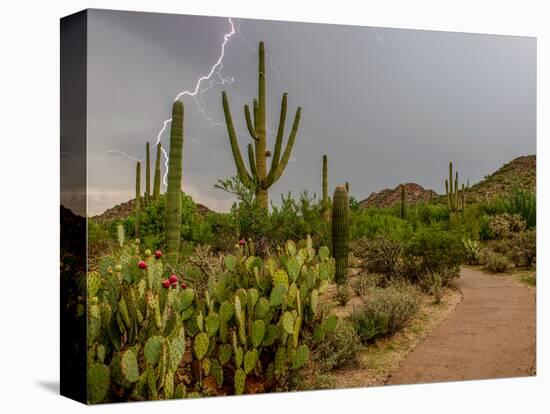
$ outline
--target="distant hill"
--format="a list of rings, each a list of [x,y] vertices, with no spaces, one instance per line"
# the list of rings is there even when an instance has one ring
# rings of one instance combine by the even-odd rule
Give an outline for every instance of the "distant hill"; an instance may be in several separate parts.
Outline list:
[[[535,191],[536,189],[536,155],[527,155],[518,157],[506,164],[490,175],[486,176],[484,179],[473,185],[467,191],[467,202],[475,202],[490,199],[501,194],[509,191],[515,187]],[[390,207],[401,202],[401,192],[400,185],[394,188],[371,193],[369,197],[359,202],[363,208],[371,207]],[[440,195],[430,189],[424,189],[421,185],[413,183],[406,183],[408,203],[413,204],[420,201],[431,201],[439,203],[445,203],[445,195]]]
[[[360,200],[360,205],[365,208],[370,207],[390,207],[401,202],[401,185],[399,185],[393,189],[385,189],[379,192],[372,192],[369,197],[361,201]],[[414,183],[406,183],[405,185],[407,192],[407,201],[410,205],[421,201],[425,202],[429,201],[438,196],[436,192],[430,189],[424,189],[421,185]]]
[[[135,199],[132,199],[125,202],[117,205],[107,210],[101,214],[91,217],[95,220],[100,223],[108,223],[119,219],[123,219],[133,214],[134,210],[135,203]],[[196,210],[199,214],[204,215],[212,211],[207,207],[201,204],[196,203]],[[142,207],[143,205],[143,199],[142,201]]]
[[[479,201],[492,198],[499,194],[507,192],[516,186],[527,190],[536,191],[536,155],[529,155],[527,156],[521,156],[504,165],[492,174],[485,177],[484,179],[470,187],[466,194],[468,201]]]

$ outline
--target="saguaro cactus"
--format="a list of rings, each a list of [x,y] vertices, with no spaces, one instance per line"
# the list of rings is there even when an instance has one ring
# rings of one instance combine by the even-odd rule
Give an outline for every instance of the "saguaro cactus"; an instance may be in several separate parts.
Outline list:
[[[141,218],[141,192],[140,188],[141,176],[141,163],[137,161],[136,166],[136,177],[135,192],[136,190],[135,199],[135,234],[136,238],[140,238]]]
[[[448,207],[450,211],[459,211],[459,193],[458,174],[458,170],[455,174],[454,182],[453,179],[453,165],[451,161],[449,164],[449,178],[445,182],[445,187]]]
[[[157,150],[155,166],[154,180],[153,189],[153,200],[156,201],[159,199],[160,195],[161,172],[160,166],[161,158],[161,143],[159,142],[157,146]]]
[[[146,174],[145,195],[145,203],[146,205],[150,204],[151,195],[150,190],[150,149],[149,142],[147,142],[146,145]]]
[[[341,185],[336,187],[333,197],[332,214],[332,253],[335,260],[335,279],[338,284],[346,284],[348,264],[349,244],[349,206],[348,195],[345,186]]]
[[[328,193],[328,160],[327,155],[323,155],[322,176],[322,201],[323,217],[327,223],[330,221],[330,207]]]
[[[166,196],[166,237],[167,251],[170,255],[172,260],[176,262],[179,249],[181,234],[181,195],[182,173],[182,162],[184,135],[183,131],[184,119],[184,107],[182,101],[175,101],[172,110],[172,118],[170,136],[169,169],[168,167],[168,186]]]
[[[264,208],[268,209],[268,188],[280,178],[289,160],[299,125],[301,108],[297,108],[291,132],[284,151],[281,156],[283,138],[286,118],[287,102],[287,93],[283,93],[279,123],[273,154],[267,149],[266,130],[266,95],[264,43],[260,41],[259,48],[259,66],[258,99],[253,100],[253,117],[251,116],[249,106],[244,105],[245,118],[248,130],[254,142],[248,145],[248,157],[250,168],[250,174],[247,170],[243,161],[232,119],[230,108],[226,92],[222,92],[222,101],[230,143],[239,178],[244,185],[255,191],[257,201]],[[268,173],[266,159],[273,155]]]
[[[407,195],[406,184],[402,184],[401,187],[401,212],[400,210],[401,218],[405,219],[404,218],[406,217],[407,203]]]

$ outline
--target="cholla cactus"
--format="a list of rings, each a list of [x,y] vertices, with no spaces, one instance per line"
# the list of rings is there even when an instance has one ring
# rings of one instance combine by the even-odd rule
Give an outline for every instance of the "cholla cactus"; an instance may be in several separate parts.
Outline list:
[[[291,132],[285,149],[281,156],[287,108],[287,93],[283,93],[278,130],[270,168],[268,173],[267,166],[267,158],[271,157],[271,151],[267,150],[266,117],[266,93],[264,43],[260,41],[259,48],[259,65],[258,98],[253,101],[253,117],[251,116],[249,106],[245,105],[244,109],[247,127],[254,144],[248,144],[248,157],[250,168],[250,174],[246,169],[237,140],[237,136],[234,128],[226,91],[222,92],[222,101],[232,152],[237,169],[238,177],[245,186],[254,191],[259,204],[266,209],[268,208],[268,190],[281,176],[289,160],[299,125],[301,112],[301,107],[297,108]]]
[[[117,235],[119,246],[120,248],[124,247],[125,237],[125,232],[124,227],[122,224],[118,224],[117,227]]]

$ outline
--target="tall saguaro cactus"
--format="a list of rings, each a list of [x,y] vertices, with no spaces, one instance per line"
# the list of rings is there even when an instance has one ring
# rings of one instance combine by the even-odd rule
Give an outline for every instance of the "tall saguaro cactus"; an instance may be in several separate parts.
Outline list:
[[[249,173],[246,168],[242,157],[233,123],[226,91],[222,92],[222,101],[230,143],[239,178],[244,185],[250,189],[255,191],[256,199],[262,207],[268,209],[268,190],[281,176],[289,160],[299,125],[301,113],[301,107],[297,108],[292,127],[284,152],[281,154],[285,126],[287,106],[287,93],[283,93],[279,122],[273,155],[267,148],[266,125],[266,93],[264,43],[259,42],[259,67],[258,98],[253,100],[253,112],[252,117],[248,105],[244,105],[245,118],[248,130],[253,140],[248,146]],[[267,160],[272,154],[273,156],[269,170],[267,170]]]
[[[168,186],[166,196],[166,206],[165,210],[166,216],[166,238],[167,250],[172,261],[177,261],[181,235],[181,195],[182,173],[182,162],[184,135],[183,131],[184,119],[184,107],[182,101],[175,101],[172,110],[172,118],[170,136],[169,167],[168,170]]]
[[[345,186],[340,185],[335,188],[333,197],[332,214],[332,253],[335,260],[335,279],[338,284],[342,284],[346,283],[347,277],[349,246],[349,204],[348,195]]]
[[[323,155],[322,174],[322,201],[323,217],[326,222],[330,222],[330,209],[328,193],[328,159],[326,154]]]
[[[147,142],[146,145],[146,174],[145,195],[145,203],[146,205],[150,204],[151,197],[150,188],[150,149],[149,142]]]
[[[402,184],[401,187],[401,209],[400,214],[403,219],[406,217],[407,203],[407,195],[406,184]]]
[[[454,182],[453,179],[453,165],[451,161],[449,164],[449,178],[445,182],[445,186],[447,201],[448,206],[449,210],[454,212],[460,210],[459,201],[459,193],[458,174],[458,170],[455,174]]]
[[[138,161],[136,164],[136,176],[135,193],[136,191],[135,198],[135,234],[136,238],[140,238],[141,220],[141,191],[140,187],[141,179],[141,162]]]
[[[157,150],[156,157],[154,177],[153,192],[153,200],[156,201],[159,199],[160,195],[161,172],[160,166],[161,158],[161,143],[159,142],[157,146]]]

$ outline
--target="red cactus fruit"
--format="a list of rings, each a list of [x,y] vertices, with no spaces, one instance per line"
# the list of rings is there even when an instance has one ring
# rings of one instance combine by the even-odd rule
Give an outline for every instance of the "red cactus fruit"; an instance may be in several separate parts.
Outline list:
[[[240,239],[242,240],[239,240],[239,244],[240,246],[244,246],[246,243],[244,239]]]
[[[165,279],[162,283],[162,286],[167,289],[170,287],[170,281],[169,279]]]
[[[160,259],[162,257],[162,253],[161,250],[157,250],[155,253],[155,255],[156,259]]]
[[[147,269],[147,263],[144,261],[142,260],[138,262],[138,267],[141,269]]]
[[[187,285],[185,281],[183,283],[182,281],[181,287],[182,289],[186,289],[187,287]]]
[[[178,282],[178,278],[177,275],[173,274],[169,277],[170,284],[174,284]]]

